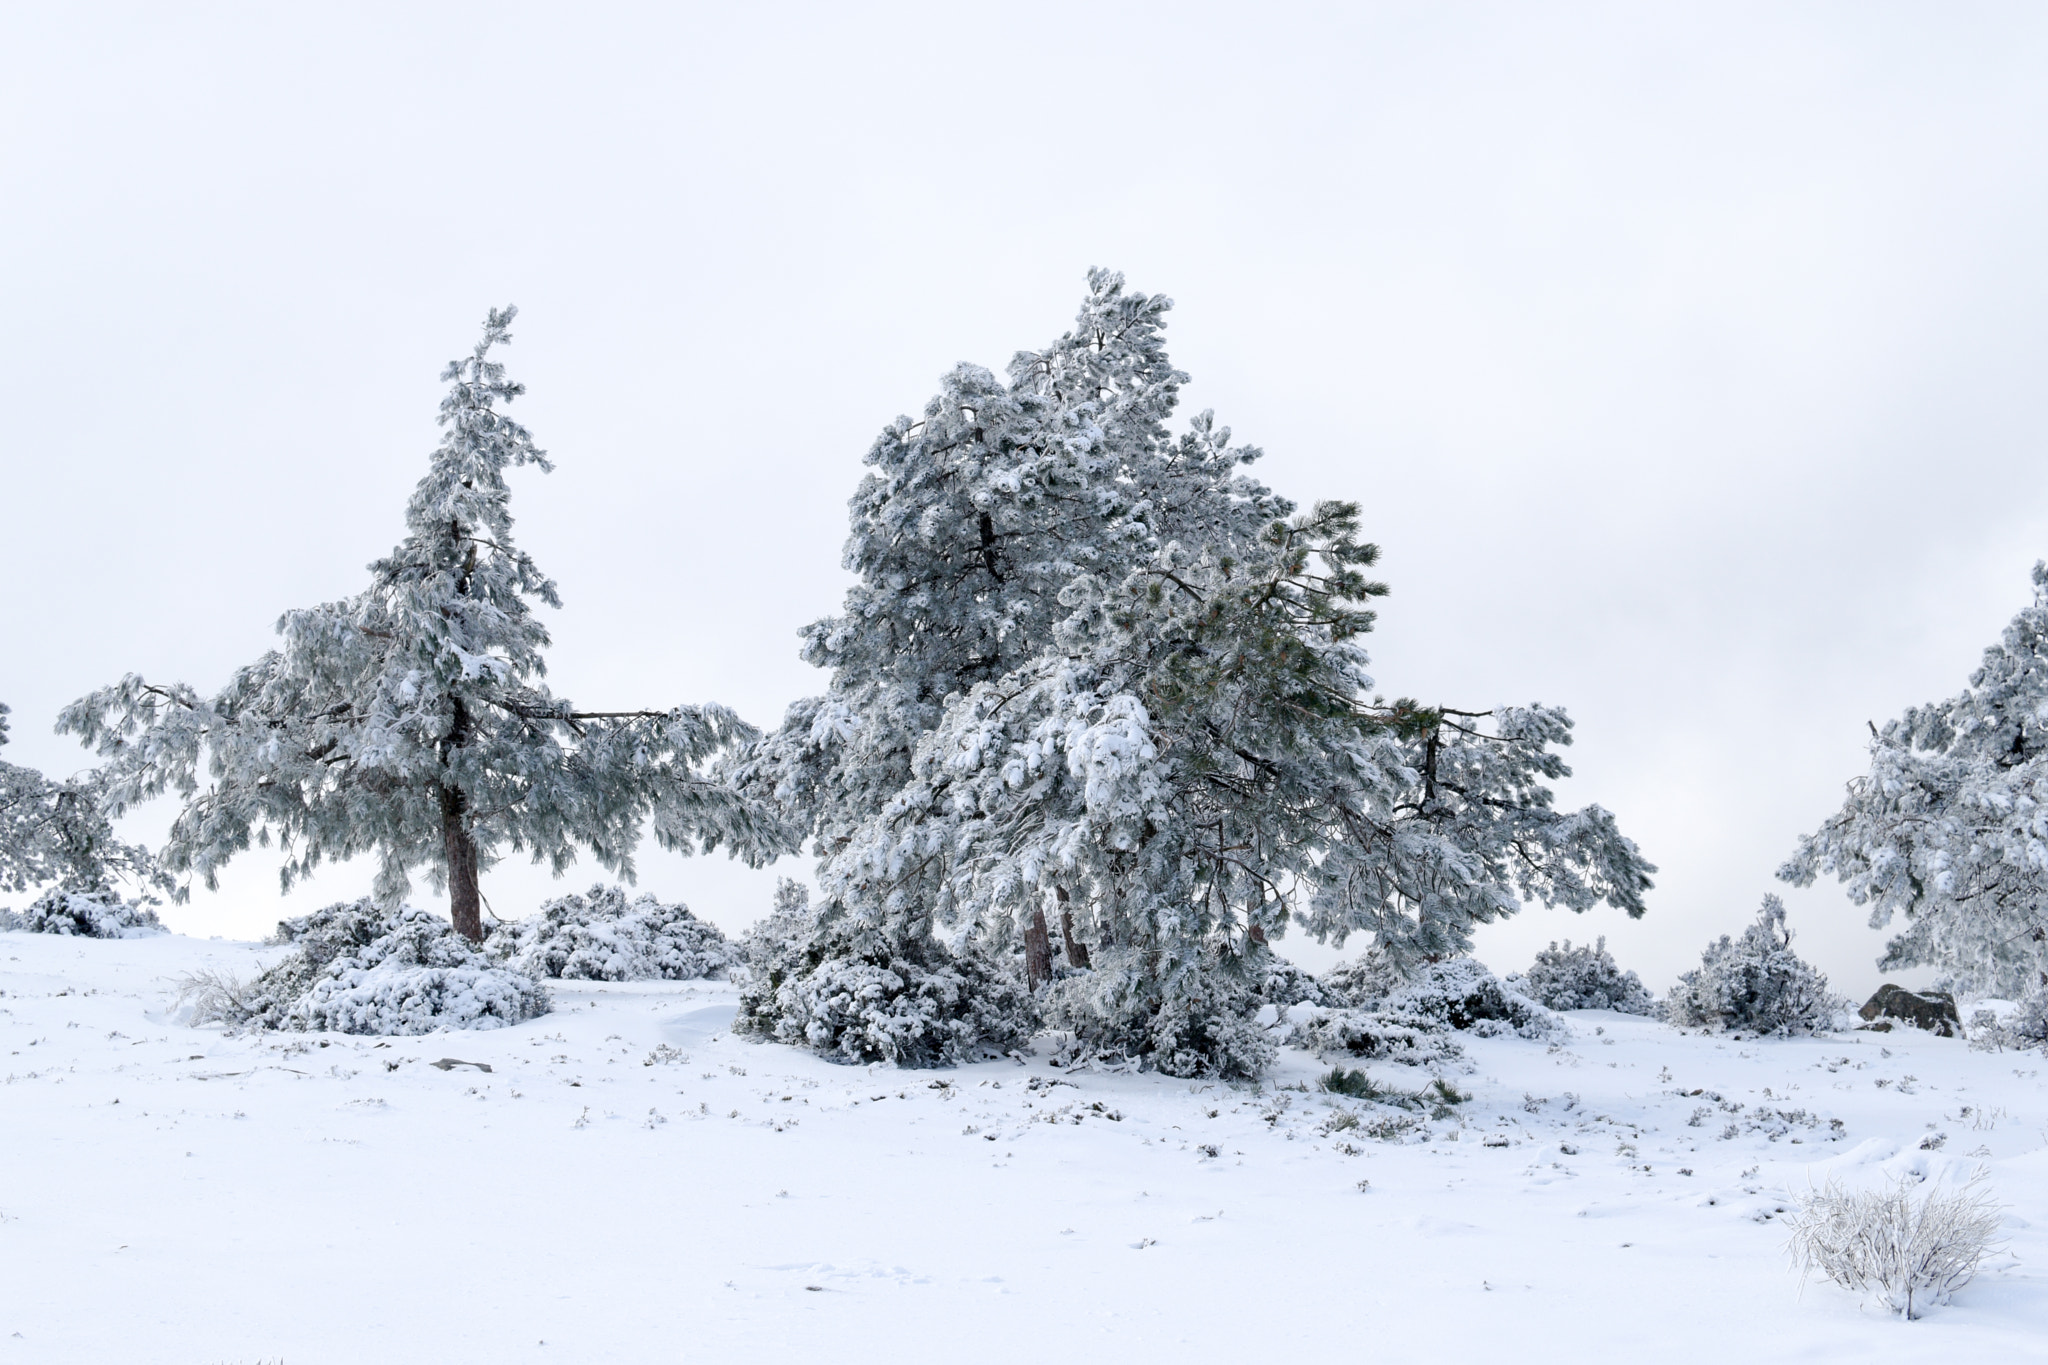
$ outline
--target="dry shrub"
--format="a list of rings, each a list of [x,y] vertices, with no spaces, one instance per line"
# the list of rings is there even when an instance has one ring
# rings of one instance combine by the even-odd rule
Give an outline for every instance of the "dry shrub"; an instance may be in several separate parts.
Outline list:
[[[1927,1306],[1947,1302],[1955,1291],[1967,1284],[1992,1248],[2000,1216],[1980,1173],[1961,1186],[1948,1189],[1933,1187],[1916,1196],[1914,1183],[1902,1179],[1877,1190],[1846,1190],[1831,1179],[1823,1189],[1809,1193],[1785,1221],[1792,1231],[1788,1250],[1803,1276],[1816,1272],[1910,1319],[1919,1318]]]

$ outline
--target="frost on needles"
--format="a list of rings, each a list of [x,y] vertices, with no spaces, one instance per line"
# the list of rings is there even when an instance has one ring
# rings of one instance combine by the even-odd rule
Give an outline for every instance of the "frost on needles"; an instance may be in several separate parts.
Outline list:
[[[21,915],[0,906],[0,928],[91,937],[122,937],[161,930],[150,906],[158,899],[152,892],[169,892],[174,885],[146,848],[118,840],[102,807],[108,785],[105,771],[97,770],[67,781],[52,780],[35,770],[0,760],[0,893],[47,888]],[[124,900],[114,887],[121,880],[138,887],[139,899]],[[7,743],[9,707],[0,703],[0,745]]]
[[[2033,569],[2034,601],[2014,618],[1958,696],[1910,709],[1872,732],[1869,773],[1851,781],[1842,808],[1801,843],[1778,876],[1799,886],[1826,874],[1837,875],[1857,904],[1868,904],[1873,929],[1903,917],[1904,929],[1888,943],[1880,968],[1934,966],[1945,989],[2017,998],[2048,983],[2048,563]]]
[[[449,892],[454,928],[471,941],[481,940],[479,873],[507,853],[523,853],[561,873],[582,850],[624,877],[647,825],[664,848],[709,850],[723,844],[750,862],[766,861],[791,843],[781,824],[706,775],[706,766],[756,733],[722,706],[585,712],[544,685],[547,633],[532,608],[560,606],[555,583],[513,542],[508,470],[552,467],[530,433],[501,410],[522,392],[490,353],[508,340],[514,309],[493,310],[472,353],[447,365],[439,444],[407,507],[405,540],[370,567],[371,585],[353,597],[286,613],[277,625],[281,646],[239,670],[213,695],[132,675],[65,708],[59,725],[106,758],[106,806],[111,813],[169,791],[182,803],[162,856],[171,871],[214,887],[219,866],[253,843],[282,845],[286,888],[327,860],[375,854],[377,905],[395,913],[416,869]]]
[[[955,368],[918,418],[900,417],[877,438],[853,501],[845,563],[858,576],[840,612],[804,631],[804,657],[831,672],[829,684],[729,767],[741,788],[775,804],[811,838],[823,897],[790,932],[785,986],[756,1006],[755,1028],[836,1053],[840,1023],[799,1006],[849,961],[930,973],[937,955],[1002,971],[1020,953],[1030,1001],[1083,1044],[1191,1075],[1256,1073],[1271,1047],[1246,1027],[1269,975],[1270,943],[1293,925],[1330,942],[1361,932],[1406,964],[1466,951],[1473,926],[1513,912],[1528,898],[1583,911],[1602,899],[1639,916],[1652,867],[1601,808],[1557,812],[1547,783],[1564,776],[1570,719],[1550,705],[1463,709],[1379,697],[1360,644],[1384,587],[1365,576],[1377,557],[1355,503],[1323,502],[1304,512],[1244,472],[1260,456],[1203,412],[1176,436],[1167,430],[1185,376],[1170,366],[1161,335],[1168,299],[1127,292],[1120,275],[1095,271],[1074,329],[1043,350],[1018,354],[1002,378],[971,364]],[[958,1011],[932,1025],[916,1056],[943,1060],[962,1047]]]

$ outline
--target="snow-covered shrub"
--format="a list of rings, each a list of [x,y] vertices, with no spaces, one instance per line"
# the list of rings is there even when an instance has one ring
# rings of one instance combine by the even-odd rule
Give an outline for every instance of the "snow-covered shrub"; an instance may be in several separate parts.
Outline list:
[[[1314,976],[1276,953],[1266,957],[1257,994],[1261,1001],[1281,1009],[1300,1004],[1335,1006],[1344,1003],[1338,993],[1328,988]]]
[[[1510,977],[1506,984],[1551,1010],[1602,1009],[1646,1016],[1655,1010],[1653,997],[1633,971],[1622,971],[1605,945],[1604,935],[1594,945],[1552,944],[1537,953],[1534,964],[1519,977]]]
[[[2048,1046],[2048,987],[2034,992],[2022,1001],[2005,1022],[2005,1027],[2022,1047]]]
[[[1786,1221],[1791,1231],[1789,1250],[1802,1275],[1817,1271],[1846,1288],[1867,1293],[1872,1300],[1908,1319],[1918,1318],[1929,1305],[1944,1303],[1971,1279],[1993,1245],[2000,1215],[1979,1175],[1959,1188],[1930,1187],[1916,1198],[1913,1184],[1902,1179],[1880,1190],[1846,1190],[1834,1182],[1804,1198]]]
[[[1368,1007],[1383,1000],[1406,983],[1407,976],[1391,957],[1376,946],[1370,948],[1355,961],[1340,964],[1323,974],[1320,981],[1333,1004],[1339,1006]]]
[[[1416,1015],[1347,1008],[1316,1011],[1296,1025],[1289,1039],[1291,1044],[1324,1057],[1339,1054],[1366,1060],[1385,1060],[1420,1066],[1449,1061],[1463,1056],[1463,1049],[1457,1037],[1436,1021]]]
[[[1683,975],[1666,1000],[1665,1018],[1677,1025],[1785,1034],[1808,1032],[1827,1027],[1841,1004],[1828,991],[1826,977],[1793,952],[1783,904],[1776,895],[1766,895],[1756,920],[1737,941],[1725,935],[1704,949],[1701,966]]]
[[[903,1067],[935,1067],[1002,1055],[1029,1037],[1034,1025],[1031,996],[1009,970],[974,951],[952,953],[928,934],[899,937],[842,914],[812,912],[804,887],[785,879],[779,884],[773,912],[756,925],[741,945],[748,971],[732,1031],[742,1036],[806,1047],[830,1060],[849,1063],[890,1062]]]
[[[586,895],[573,894],[547,901],[534,916],[497,928],[485,942],[488,954],[531,977],[611,981],[696,979],[720,974],[737,959],[733,948],[716,927],[696,918],[685,906],[665,904],[649,893],[628,901],[622,887],[597,885]]]
[[[1342,992],[1354,1008],[1414,1021],[1426,1029],[1470,1031],[1486,1037],[1512,1032],[1527,1037],[1545,1037],[1556,1031],[1559,1023],[1547,1009],[1498,979],[1475,958],[1459,957],[1418,964],[1402,972],[1389,961],[1370,954],[1358,963],[1335,969],[1325,979],[1326,985]]]
[[[547,1013],[552,1006],[545,988],[529,976],[496,963],[438,916],[411,907],[385,913],[366,898],[281,922],[275,941],[293,944],[298,950],[245,985],[213,980],[198,1013],[265,1028],[381,1035],[418,1034],[444,1028],[497,1028]]]
[[[1127,1058],[1171,1076],[1191,1078],[1252,1079],[1264,1073],[1278,1050],[1255,1017],[1263,1001],[1239,976],[1212,967],[1191,969],[1171,989],[1136,960],[1137,950],[1106,947],[1095,953],[1092,969],[1067,975],[1049,986],[1044,997],[1045,1020],[1050,1027],[1072,1030],[1082,1049],[1097,1056]]]
[[[115,891],[105,888],[90,890],[53,889],[38,897],[25,912],[11,917],[17,922],[12,926],[28,932],[106,939],[146,937],[167,932],[154,912],[139,902],[124,902]]]
[[[1485,966],[1467,956],[1404,966],[1374,949],[1356,961],[1334,968],[1321,979],[1327,992],[1346,1007],[1314,1012],[1297,1024],[1290,1041],[1319,1055],[1339,1054],[1428,1065],[1464,1055],[1455,1032],[1468,1031],[1487,1037],[1513,1033],[1532,1038],[1553,1036],[1561,1022],[1548,1010],[1496,978]]]
[[[2048,988],[2041,988],[2019,1002],[1995,1000],[1980,1001],[1972,1014],[1965,1031],[1971,1049],[1985,1051],[2022,1050],[2037,1047],[2048,1048]]]

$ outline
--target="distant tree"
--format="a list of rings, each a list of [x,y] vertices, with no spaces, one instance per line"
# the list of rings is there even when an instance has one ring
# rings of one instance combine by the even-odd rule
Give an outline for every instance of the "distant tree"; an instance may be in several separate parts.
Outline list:
[[[1705,948],[1700,966],[1682,975],[1665,1000],[1665,1018],[1676,1025],[1721,1029],[1749,1029],[1759,1033],[1799,1034],[1826,1028],[1842,1003],[1830,994],[1826,977],[1794,953],[1783,902],[1775,895],[1765,895],[1756,921],[1737,940],[1725,935]]]
[[[209,698],[182,684],[160,685],[132,675],[65,708],[59,725],[107,758],[110,810],[171,791],[182,803],[162,858],[172,871],[214,885],[219,866],[252,843],[281,843],[285,889],[327,859],[376,853],[376,901],[395,908],[417,867],[448,892],[454,927],[474,941],[481,938],[479,874],[505,851],[525,852],[560,874],[582,849],[625,878],[648,819],[662,847],[710,850],[722,843],[755,864],[791,847],[783,826],[701,772],[704,765],[756,733],[722,706],[582,712],[544,687],[546,631],[530,610],[534,601],[560,606],[555,584],[512,542],[508,467],[552,467],[527,430],[497,409],[523,392],[487,354],[507,336],[515,309],[492,310],[472,355],[448,364],[439,421],[446,432],[407,508],[407,538],[371,567],[371,587],[345,600],[286,613],[277,626],[284,645],[236,672],[225,689]]]
[[[1838,877],[1855,903],[1870,906],[1870,925],[1882,929],[1902,914],[1906,926],[1887,946],[1879,967],[1933,966],[1949,989],[2018,997],[2048,982],[2048,564],[2033,569],[2034,602],[2015,616],[1958,696],[1910,709],[1871,734],[1869,773],[1850,781],[1843,806],[1800,845],[1777,875],[1804,886],[1826,872]]]
[[[142,891],[168,891],[173,884],[144,847],[119,841],[101,807],[107,778],[98,770],[70,780],[54,781],[33,769],[0,760],[0,892],[22,892],[48,883],[63,891],[87,894],[111,892],[115,880],[127,881]],[[7,743],[9,707],[0,703],[0,745]]]

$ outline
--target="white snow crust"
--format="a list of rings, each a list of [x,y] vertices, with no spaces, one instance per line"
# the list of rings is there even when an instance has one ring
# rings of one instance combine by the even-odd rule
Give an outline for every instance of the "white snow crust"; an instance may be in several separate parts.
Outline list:
[[[720,1361],[775,1357],[861,1361],[1313,1358],[1407,1360],[1508,1352],[1518,1361],[2017,1361],[2037,1356],[2048,1311],[2048,1064],[2038,1052],[1985,1051],[1908,1029],[1784,1038],[1684,1032],[1643,1016],[1577,1010],[1549,1038],[1459,1033],[1462,1055],[1426,1067],[1344,1058],[1391,1093],[1443,1083],[1462,1103],[1355,1100],[1316,1088],[1331,1063],[1287,1046],[1259,1086],[1053,1067],[1049,1051],[937,1072],[837,1065],[801,1050],[732,1037],[737,988],[722,981],[554,982],[555,1013],[493,1030],[387,1037],[192,1028],[178,1022],[174,982],[201,970],[247,979],[290,949],[162,935],[114,941],[0,933],[0,1265],[0,1362]],[[1954,1178],[1986,1168],[2008,1246],[1951,1304],[1907,1325],[1789,1267],[1782,1214],[1809,1185]]]

